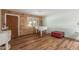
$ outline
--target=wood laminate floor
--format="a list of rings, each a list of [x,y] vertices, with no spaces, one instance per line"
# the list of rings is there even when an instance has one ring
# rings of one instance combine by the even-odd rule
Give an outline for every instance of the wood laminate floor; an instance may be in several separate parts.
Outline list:
[[[51,37],[50,35],[46,35],[42,37],[38,37],[40,36],[36,34],[32,35],[24,36],[14,39],[12,39],[10,43],[11,43],[11,50],[78,50],[79,48],[79,42],[71,39],[66,38],[58,39],[60,38]]]

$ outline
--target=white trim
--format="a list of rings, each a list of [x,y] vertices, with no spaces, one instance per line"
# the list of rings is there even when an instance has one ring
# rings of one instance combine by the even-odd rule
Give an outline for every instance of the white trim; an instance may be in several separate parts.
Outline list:
[[[15,14],[13,14],[5,13],[5,25],[6,23],[6,15],[17,16],[18,18],[18,36],[20,36],[20,16]]]

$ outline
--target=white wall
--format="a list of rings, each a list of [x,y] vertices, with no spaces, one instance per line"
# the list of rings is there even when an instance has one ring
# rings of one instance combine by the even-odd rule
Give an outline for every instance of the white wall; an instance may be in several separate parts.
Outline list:
[[[1,9],[0,11],[0,32],[1,30]]]
[[[79,20],[79,10],[67,10],[63,11],[59,11],[58,13],[58,11],[55,13],[54,14],[52,13],[53,14],[44,18],[43,25],[47,26],[48,28],[47,32],[49,33],[53,31],[64,31],[65,32],[65,36],[69,37],[67,36],[71,35],[75,34],[74,33],[78,31],[79,33],[79,24],[78,26]]]

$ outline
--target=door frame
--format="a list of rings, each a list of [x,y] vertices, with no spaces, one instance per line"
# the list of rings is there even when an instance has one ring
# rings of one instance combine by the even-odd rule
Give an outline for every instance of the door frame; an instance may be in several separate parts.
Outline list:
[[[20,36],[20,16],[15,14],[5,13],[5,21],[4,19],[6,25],[6,16],[8,15],[13,16],[17,16],[18,18],[18,36]]]

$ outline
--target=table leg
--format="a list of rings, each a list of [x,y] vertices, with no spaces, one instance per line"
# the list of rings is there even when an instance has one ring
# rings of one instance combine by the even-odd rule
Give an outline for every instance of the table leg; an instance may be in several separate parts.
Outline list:
[[[36,28],[36,33],[38,33],[38,30]]]
[[[40,35],[42,38],[42,31],[40,31]]]
[[[8,42],[5,44],[5,49],[8,50],[9,49]]]

